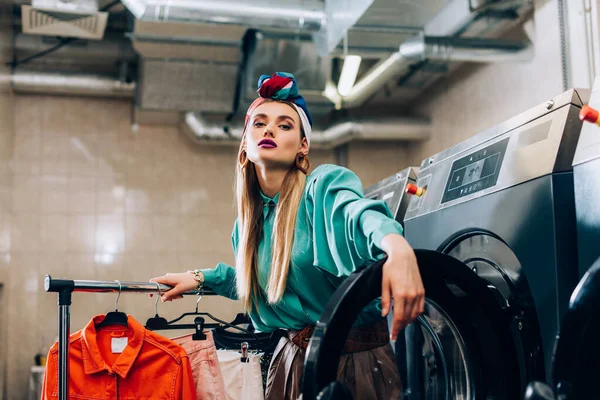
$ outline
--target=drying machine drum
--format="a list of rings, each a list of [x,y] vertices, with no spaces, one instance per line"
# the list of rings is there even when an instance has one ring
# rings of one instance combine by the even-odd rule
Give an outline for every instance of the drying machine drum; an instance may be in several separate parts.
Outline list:
[[[598,385],[597,381],[600,367],[600,258],[586,273],[575,290],[570,300],[569,309],[564,317],[553,360],[553,379],[557,394],[559,399],[590,399],[598,396]]]
[[[464,263],[449,255],[430,250],[415,250],[427,296],[425,312],[405,330],[403,340],[399,337],[395,348],[399,371],[403,384],[404,399],[516,399],[522,397],[524,388],[521,346],[514,332],[516,328],[512,317],[498,299],[498,293],[488,287],[488,283],[477,275]],[[335,381],[343,344],[356,318],[366,305],[381,295],[382,260],[371,266],[356,272],[346,279],[331,299],[315,329],[306,357],[303,381],[303,400],[350,398],[348,391],[341,382]]]

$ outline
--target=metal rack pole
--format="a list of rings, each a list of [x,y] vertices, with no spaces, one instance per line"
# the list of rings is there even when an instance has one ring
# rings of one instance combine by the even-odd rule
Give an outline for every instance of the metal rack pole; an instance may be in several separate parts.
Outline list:
[[[89,280],[73,280],[53,279],[50,275],[46,275],[44,282],[45,292],[58,292],[58,345],[59,349],[58,356],[58,400],[68,400],[69,386],[69,367],[68,363],[69,357],[70,317],[70,309],[73,292],[104,293],[120,292],[139,293],[156,293],[158,289],[156,283],[144,282],[95,281]],[[206,288],[202,291],[204,295],[216,295],[211,289]],[[159,286],[161,291],[171,289],[166,285],[160,284]],[[185,295],[197,295],[196,291],[182,293]]]

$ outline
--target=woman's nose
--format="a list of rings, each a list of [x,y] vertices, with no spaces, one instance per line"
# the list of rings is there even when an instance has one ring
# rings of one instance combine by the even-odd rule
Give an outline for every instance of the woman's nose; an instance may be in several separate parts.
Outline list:
[[[265,128],[264,133],[263,131],[263,136],[269,136],[274,137],[274,129],[270,126],[268,124]]]

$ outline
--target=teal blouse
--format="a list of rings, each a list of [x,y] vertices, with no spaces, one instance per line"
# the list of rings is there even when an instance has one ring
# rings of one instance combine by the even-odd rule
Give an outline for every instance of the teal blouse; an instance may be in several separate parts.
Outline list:
[[[249,315],[258,331],[269,332],[279,328],[296,330],[316,323],[323,311],[326,304],[342,281],[359,267],[384,255],[380,245],[383,237],[391,233],[403,234],[402,226],[392,218],[390,211],[385,202],[365,199],[360,179],[351,170],[335,165],[320,165],[308,176],[296,223],[295,235],[287,284],[282,300],[273,306],[260,298]],[[264,202],[263,231],[258,250],[258,278],[260,287],[265,290],[270,269],[272,234],[279,194],[270,198],[261,193]],[[213,289],[217,294],[236,300],[235,268],[220,262],[214,269],[204,269],[205,285]],[[380,301],[375,301],[365,308],[356,324],[372,322],[381,316]],[[236,254],[239,238],[237,220],[232,235],[233,250]]]

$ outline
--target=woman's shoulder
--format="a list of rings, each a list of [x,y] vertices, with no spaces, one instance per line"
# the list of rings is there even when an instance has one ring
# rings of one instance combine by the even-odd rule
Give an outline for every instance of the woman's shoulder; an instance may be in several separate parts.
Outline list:
[[[321,164],[311,172],[307,179],[307,184],[312,184],[320,179],[328,177],[333,177],[350,174],[355,175],[352,171],[347,168],[338,165],[332,164]]]
[[[341,188],[353,188],[362,189],[362,185],[357,175],[349,169],[338,165],[330,164],[322,164],[313,170],[311,174],[307,177],[306,190],[306,195],[312,197]]]

